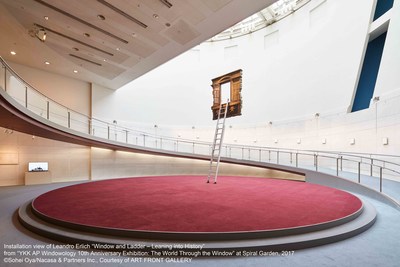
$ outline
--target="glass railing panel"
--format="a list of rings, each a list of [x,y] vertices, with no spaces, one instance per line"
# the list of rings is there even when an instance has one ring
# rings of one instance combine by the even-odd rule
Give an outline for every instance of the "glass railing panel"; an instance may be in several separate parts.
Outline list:
[[[348,158],[346,157],[342,160],[340,160],[340,171],[349,172],[358,173],[358,163],[356,162],[351,158]]]
[[[251,149],[246,147],[244,147],[243,150],[243,159],[246,160],[251,160]]]
[[[25,107],[25,102],[26,88],[22,82],[19,79],[7,72],[6,78],[7,80],[7,93],[15,100],[20,104]]]
[[[126,136],[125,132],[121,129],[117,128],[114,132],[115,132],[115,141],[122,143],[125,143]]]
[[[160,138],[156,136],[155,135],[154,140],[155,145],[154,148],[157,149],[162,149],[161,146],[161,138]]]
[[[289,152],[285,151],[279,151],[279,164],[291,166],[293,162],[293,154]]]
[[[73,130],[77,131],[87,134],[91,133],[90,132],[90,126],[88,117],[78,113],[74,112],[69,112],[69,128]]]
[[[136,145],[134,146],[138,145],[139,140],[139,136],[134,132],[133,131],[129,131],[128,134],[128,144],[132,145]]]
[[[47,118],[47,99],[41,94],[36,91],[29,88],[28,89],[27,96],[28,102],[27,106],[28,110],[29,110],[44,118]]]
[[[147,148],[151,148],[152,149],[156,147],[156,141],[154,137],[149,135],[146,135],[146,146]]]
[[[124,129],[120,129],[118,132],[118,140],[117,138],[118,142],[120,142],[126,144],[128,144],[128,135],[127,135],[129,131]]]
[[[189,153],[193,153],[193,143],[191,142],[185,141],[187,140],[181,141],[183,140],[177,140],[177,144],[178,152]]]
[[[383,168],[382,173],[382,177],[387,178],[382,180],[382,192],[400,202],[400,183],[398,179],[399,178],[399,174]],[[394,179],[390,178],[394,176]]]
[[[170,139],[164,138],[160,138],[159,145],[160,149],[171,151],[175,151],[176,146],[175,141],[173,141]]]
[[[242,149],[239,147],[231,147],[230,154],[231,152],[231,157],[235,159],[241,159],[242,157]],[[210,155],[211,153],[211,144],[208,149],[210,151],[206,154]]]
[[[206,155],[211,155],[209,154],[210,146],[211,145],[199,143],[197,144],[195,144],[194,152],[195,154]],[[231,155],[228,156],[231,157]]]
[[[68,128],[68,120],[69,116],[68,113],[68,109],[63,106],[58,104],[58,103],[50,101],[48,107],[49,109],[48,114],[49,112],[49,116],[48,118],[50,121],[62,126]]]
[[[156,149],[167,150],[173,146],[171,146],[169,145],[173,143],[168,139],[157,136],[156,136],[152,138],[152,147]]]
[[[1,65],[0,68],[0,88],[4,90],[5,90],[5,85],[6,87],[5,81],[5,77],[6,69],[4,65]]]
[[[106,125],[103,123],[96,120],[92,120],[92,131],[91,131],[93,136],[101,138],[108,139],[108,130],[107,125]]]
[[[355,166],[352,168],[347,168],[347,172],[349,172],[353,174],[354,175],[346,175],[340,174],[341,177],[351,177],[354,182],[358,182],[361,184],[373,189],[377,191],[380,191],[380,167],[372,166],[372,177],[370,172],[369,171],[365,174],[364,175],[361,171],[360,174],[357,169],[358,163],[359,162],[353,162],[351,163]]]
[[[118,135],[119,133],[117,127],[115,125],[111,125],[108,130],[109,132],[109,138],[107,138],[111,141],[118,141]]]
[[[304,153],[298,153],[298,167],[309,169],[314,169],[315,167],[315,159],[314,154]]]
[[[323,166],[324,168],[336,171],[337,169],[337,160],[335,157],[329,156],[318,155],[317,160],[318,167],[319,166]]]
[[[137,138],[138,142],[137,145],[140,146],[147,147],[148,143],[149,143],[148,136],[149,135],[143,134],[138,134]]]

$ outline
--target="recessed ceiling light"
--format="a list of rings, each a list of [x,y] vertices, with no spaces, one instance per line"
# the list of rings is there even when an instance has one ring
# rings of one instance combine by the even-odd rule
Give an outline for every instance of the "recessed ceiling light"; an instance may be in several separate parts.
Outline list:
[[[50,65],[50,62],[47,61],[43,62],[47,65]]]
[[[153,18],[158,19],[159,17],[159,15],[157,14],[153,14]]]
[[[49,20],[49,17],[48,16],[44,16],[45,21],[46,20]]]
[[[97,18],[101,20],[105,20],[105,16],[100,14],[98,16],[97,14]]]
[[[73,70],[74,73],[78,73],[78,71],[77,70]]]
[[[14,51],[9,52],[12,54],[10,55],[16,55],[16,52]]]
[[[90,37],[90,34],[88,33],[84,33],[85,38],[86,37]]]

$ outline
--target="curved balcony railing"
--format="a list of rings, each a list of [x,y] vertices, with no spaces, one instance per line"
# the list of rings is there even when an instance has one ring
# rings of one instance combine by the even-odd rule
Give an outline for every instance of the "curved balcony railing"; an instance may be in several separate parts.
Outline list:
[[[323,151],[288,149],[268,147],[231,144],[223,144],[222,157],[259,162],[264,162],[296,167],[312,169],[353,180],[392,197],[397,203],[400,199],[400,156],[393,155],[358,153],[347,153],[332,151]],[[65,106],[50,99],[38,91],[21,77],[0,57],[1,66],[0,81],[0,86],[4,90],[22,106],[41,117],[68,129],[118,143],[122,145],[133,145],[166,151],[190,153],[200,155],[210,155],[212,143],[195,140],[162,136],[121,126],[115,123],[103,121],[72,110]]]

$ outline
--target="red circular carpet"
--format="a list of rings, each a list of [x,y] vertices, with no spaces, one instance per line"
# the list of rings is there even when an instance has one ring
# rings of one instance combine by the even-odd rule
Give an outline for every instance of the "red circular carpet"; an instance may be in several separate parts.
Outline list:
[[[219,184],[207,184],[205,176],[170,176],[166,177],[149,177],[117,179],[91,182],[66,187],[48,192],[36,198],[32,204],[35,210],[50,218],[77,224],[100,227],[146,231],[181,232],[232,232],[273,230],[314,225],[337,220],[355,213],[362,207],[362,202],[356,197],[349,193],[323,186],[301,182],[275,179],[219,176]]]

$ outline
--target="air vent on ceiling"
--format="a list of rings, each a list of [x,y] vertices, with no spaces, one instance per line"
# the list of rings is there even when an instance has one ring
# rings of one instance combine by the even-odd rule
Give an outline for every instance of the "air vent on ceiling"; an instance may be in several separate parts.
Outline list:
[[[113,56],[115,55],[111,53],[101,49],[89,44],[76,39],[72,37],[68,36],[64,34],[51,29],[35,23],[34,26],[37,27],[44,29],[48,32],[55,34],[62,37],[80,44],[93,49],[111,56]]]
[[[34,1],[51,9],[68,17],[83,24],[111,37],[126,44],[128,43],[128,41],[117,36],[105,30],[87,22],[87,21],[81,19],[65,11],[60,9],[41,0],[34,0]]]
[[[172,6],[172,4],[167,0],[160,0],[160,2],[161,2],[166,6],[169,8],[173,7]]]
[[[98,63],[82,57],[72,54],[69,54],[69,56],[79,59],[84,61],[98,66],[102,66],[102,64]]]
[[[144,28],[145,28],[149,27],[144,23],[133,17],[116,7],[104,0],[97,0],[98,2],[102,4],[119,14],[130,20],[135,23]]]

